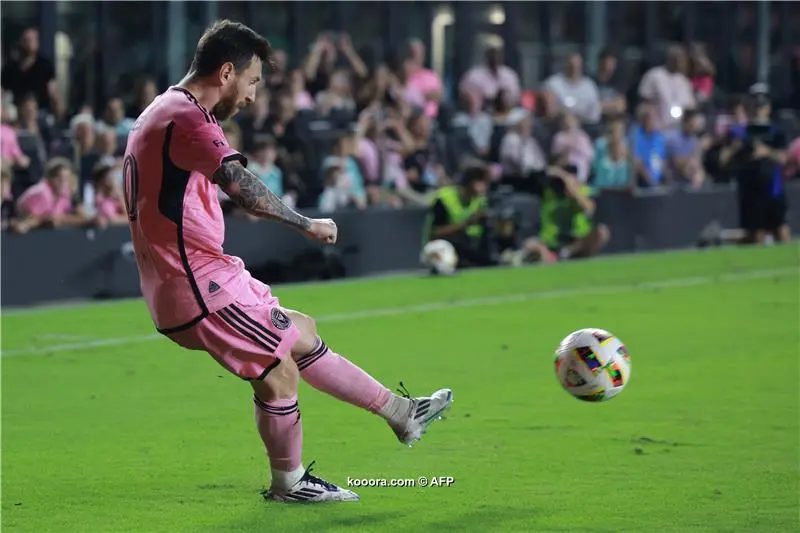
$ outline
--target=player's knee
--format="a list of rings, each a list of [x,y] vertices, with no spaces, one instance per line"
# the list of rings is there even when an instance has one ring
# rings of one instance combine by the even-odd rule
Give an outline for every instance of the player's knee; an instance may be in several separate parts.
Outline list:
[[[292,350],[293,356],[301,356],[306,354],[313,350],[317,343],[318,335],[316,324],[312,317],[296,311],[287,310],[286,313],[293,322],[300,332],[300,337]]]
[[[599,244],[603,245],[607,244],[610,239],[611,235],[610,230],[605,224],[599,224],[596,229],[596,237]]]
[[[281,361],[275,368],[271,370],[263,380],[251,382],[252,386],[257,397],[266,403],[274,400],[291,398],[297,394],[299,379],[299,371],[295,362],[291,357],[285,357]]]

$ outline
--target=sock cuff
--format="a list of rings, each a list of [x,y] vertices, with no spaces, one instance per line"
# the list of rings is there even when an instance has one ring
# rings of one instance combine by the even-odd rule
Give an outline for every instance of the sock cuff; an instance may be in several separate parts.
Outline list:
[[[301,372],[316,362],[326,354],[329,350],[327,346],[322,339],[318,337],[314,347],[309,353],[298,358],[296,361],[298,368]]]
[[[253,398],[254,404],[261,410],[270,415],[281,416],[290,415],[299,411],[299,407],[297,397],[296,395],[288,399],[280,399],[268,402],[263,401],[254,395]]]

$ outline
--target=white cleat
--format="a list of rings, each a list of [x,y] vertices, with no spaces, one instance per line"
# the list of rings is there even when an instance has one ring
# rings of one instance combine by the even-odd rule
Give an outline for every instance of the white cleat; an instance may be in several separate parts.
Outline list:
[[[390,425],[400,442],[411,447],[415,441],[419,441],[432,423],[437,420],[445,419],[444,413],[449,409],[453,402],[453,392],[449,389],[441,389],[435,392],[429,397],[411,398],[402,382],[400,392],[412,401],[408,416],[404,422],[398,425]]]
[[[265,500],[272,501],[277,501],[289,503],[315,503],[335,501],[360,501],[359,496],[354,492],[337,486],[310,474],[311,466],[315,463],[312,461],[301,479],[287,491],[274,491],[271,489],[262,493]]]

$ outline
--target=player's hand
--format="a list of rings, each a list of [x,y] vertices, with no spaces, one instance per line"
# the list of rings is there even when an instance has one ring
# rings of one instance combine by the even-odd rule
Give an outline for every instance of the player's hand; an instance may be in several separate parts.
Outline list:
[[[307,232],[307,236],[311,239],[326,244],[332,244],[336,243],[338,232],[337,224],[331,219],[312,219],[312,223],[310,228]]]

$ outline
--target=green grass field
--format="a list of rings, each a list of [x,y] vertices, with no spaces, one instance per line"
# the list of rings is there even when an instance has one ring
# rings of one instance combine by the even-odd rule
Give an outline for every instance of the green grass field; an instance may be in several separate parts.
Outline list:
[[[421,488],[360,488],[361,503],[297,506],[264,503],[259,494],[269,475],[265,455],[254,427],[250,387],[226,373],[206,354],[184,351],[156,335],[141,300],[4,314],[2,322],[2,524],[4,532],[289,532],[293,531],[526,532],[800,532],[798,452],[799,248],[792,246],[649,255],[525,269],[470,272],[448,279],[403,277],[276,289],[284,304],[319,317],[319,330],[330,345],[394,389],[400,379],[417,396],[445,386],[453,388],[456,400],[450,415],[411,450],[400,445],[382,421],[301,384],[306,464],[316,459],[315,473],[336,483],[356,478],[416,478],[420,476],[453,476],[453,486]],[[553,352],[563,335],[582,327],[602,327],[622,337],[631,352],[633,371],[629,387],[609,403],[590,404],[571,399],[553,378]]]

